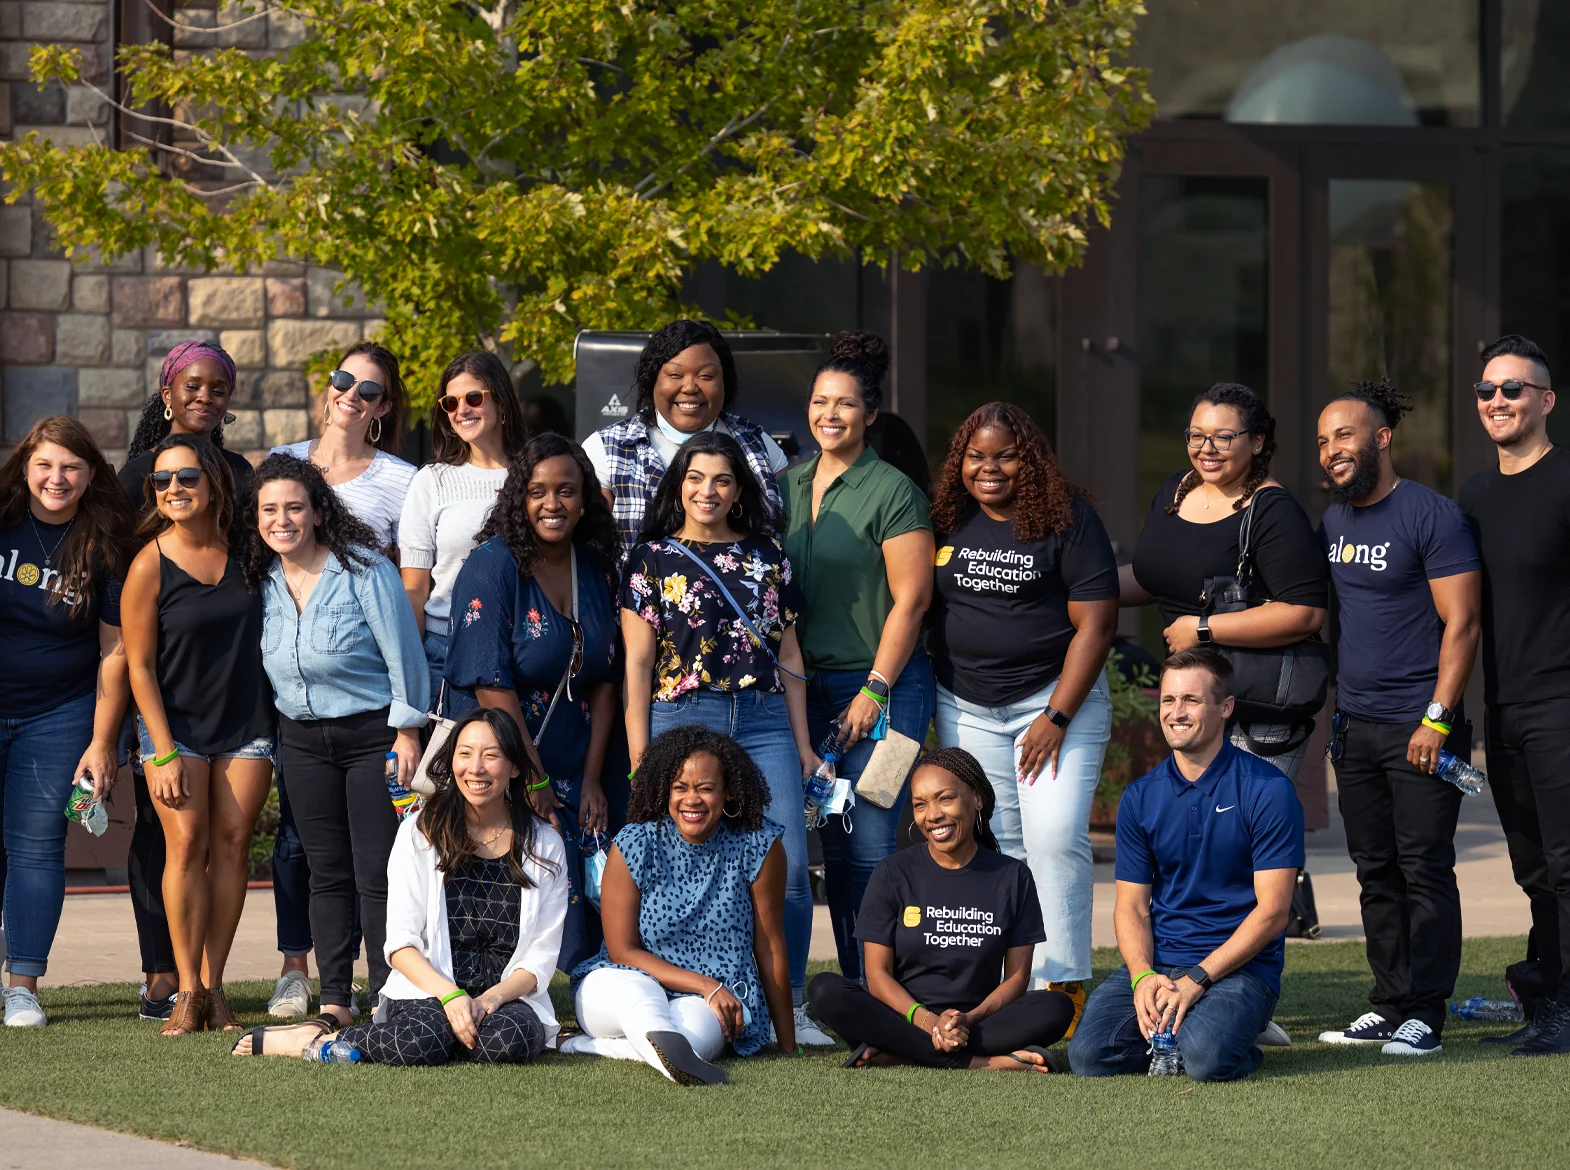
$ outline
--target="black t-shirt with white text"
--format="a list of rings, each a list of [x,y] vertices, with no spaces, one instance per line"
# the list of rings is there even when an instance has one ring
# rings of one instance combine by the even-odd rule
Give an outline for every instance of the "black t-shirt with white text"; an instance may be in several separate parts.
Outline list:
[[[1028,697],[1052,683],[1060,675],[1075,629],[1068,617],[1067,603],[1118,598],[1117,561],[1102,521],[1086,500],[1072,497],[1073,523],[1062,535],[1049,531],[1042,540],[1022,541],[1015,538],[1011,521],[994,520],[975,507],[954,533],[939,537],[937,543],[931,648],[936,679],[947,689],[966,701],[997,707]]]
[[[973,1009],[1002,983],[1004,958],[1008,949],[1043,942],[1046,937],[1035,882],[1026,864],[988,848],[980,847],[969,864],[960,870],[945,869],[933,859],[926,843],[922,842],[886,857],[872,873],[857,919],[856,938],[894,948],[894,976],[910,995],[931,1010]]]

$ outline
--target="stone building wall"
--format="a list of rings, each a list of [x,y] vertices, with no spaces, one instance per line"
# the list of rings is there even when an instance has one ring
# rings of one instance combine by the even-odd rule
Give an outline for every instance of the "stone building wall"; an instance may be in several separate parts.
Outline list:
[[[58,413],[77,415],[88,425],[110,461],[119,464],[144,402],[157,391],[160,365],[172,346],[187,339],[215,340],[234,356],[240,372],[224,437],[227,447],[255,455],[275,444],[297,440],[309,434],[308,391],[302,368],[313,353],[351,344],[379,325],[357,296],[348,309],[332,291],[339,273],[303,264],[275,262],[247,274],[203,271],[170,266],[149,249],[106,263],[65,259],[38,207],[25,194],[15,205],[0,205],[0,455],[21,439],[37,418]],[[0,0],[0,137],[12,138],[36,129],[57,142],[92,143],[109,134],[111,112],[86,86],[36,88],[29,80],[28,52],[36,44],[69,42],[83,47],[87,79],[108,91],[115,26],[113,0]],[[222,44],[266,54],[299,42],[300,29],[274,14],[217,33],[206,30],[238,18],[209,0],[176,0],[176,52],[195,53]]]

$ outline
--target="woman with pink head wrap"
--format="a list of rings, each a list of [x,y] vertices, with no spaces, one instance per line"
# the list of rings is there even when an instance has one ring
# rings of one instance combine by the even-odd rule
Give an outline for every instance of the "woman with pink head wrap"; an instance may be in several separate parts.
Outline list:
[[[211,438],[217,446],[223,446],[221,429],[236,382],[236,366],[231,356],[214,342],[190,341],[175,345],[164,360],[160,375],[160,392],[147,401],[128,450],[130,459],[150,449],[170,433],[196,434]]]

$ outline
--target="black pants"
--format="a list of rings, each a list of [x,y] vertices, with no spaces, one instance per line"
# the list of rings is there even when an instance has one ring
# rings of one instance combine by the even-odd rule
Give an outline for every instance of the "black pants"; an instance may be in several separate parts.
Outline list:
[[[177,968],[166,916],[161,886],[166,860],[166,841],[140,763],[132,765],[133,786],[136,816],[128,855],[127,872],[143,972],[148,973],[174,973]]]
[[[385,784],[384,764],[395,737],[384,710],[319,721],[297,721],[280,716],[280,751],[295,821],[310,866],[310,919],[324,1004],[348,1005],[352,986],[356,895],[358,891],[373,1001],[389,972],[383,951],[386,931],[387,864],[399,825]]]
[[[478,1025],[476,1045],[471,1050],[458,1041],[438,999],[391,1001],[386,1022],[356,1025],[343,1029],[338,1036],[360,1049],[365,1062],[409,1067],[440,1065],[456,1059],[482,1063],[520,1063],[534,1060],[544,1048],[546,1030],[532,1008],[521,1001],[511,1001],[485,1017]]]
[[[912,1026],[903,1016],[876,998],[862,985],[837,974],[822,973],[809,984],[808,997],[813,1016],[836,1031],[852,1048],[863,1043],[930,1068],[967,1069],[972,1058],[1004,1055],[1031,1045],[1048,1046],[1062,1038],[1074,1016],[1074,1003],[1065,993],[1053,991],[1031,991],[970,1028],[968,1045],[952,1052],[942,1052],[933,1047],[930,1034]]]
[[[1420,723],[1375,723],[1351,717],[1341,758],[1335,767],[1348,848],[1359,881],[1367,957],[1375,979],[1369,999],[1374,1010],[1395,1023],[1417,1017],[1439,1035],[1445,1023],[1445,1001],[1452,995],[1459,968],[1462,937],[1461,907],[1455,872],[1454,837],[1463,794],[1450,783],[1419,771],[1406,760],[1408,741]],[[1445,746],[1465,760],[1470,753],[1462,731]]]
[[[1570,697],[1490,707],[1485,723],[1489,784],[1505,835],[1515,879],[1530,900],[1534,940],[1545,978],[1544,995],[1557,998],[1560,986],[1570,991]]]

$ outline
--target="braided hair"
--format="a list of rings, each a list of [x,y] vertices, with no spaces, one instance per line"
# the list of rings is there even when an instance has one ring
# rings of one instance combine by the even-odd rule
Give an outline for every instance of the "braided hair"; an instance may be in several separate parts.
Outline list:
[[[165,357],[159,376],[159,392],[151,396],[145,404],[127,449],[127,459],[151,450],[165,437],[171,433],[172,423],[165,415],[167,407],[162,397],[162,390],[171,387],[178,376],[188,366],[198,360],[207,359],[216,362],[227,375],[231,397],[236,388],[237,369],[233,358],[220,346],[213,342],[194,340],[176,344]],[[223,447],[222,422],[207,436],[216,447]]]
[[[974,792],[983,804],[974,831],[978,843],[994,851],[1002,852],[990,826],[990,819],[996,804],[995,792],[983,768],[973,755],[964,749],[952,746],[925,751],[919,760],[916,768],[934,767],[949,773]]]
[[[1191,404],[1190,417],[1202,405],[1222,406],[1236,410],[1243,421],[1242,432],[1263,437],[1261,451],[1251,457],[1250,471],[1245,480],[1243,492],[1233,505],[1233,511],[1241,511],[1253,494],[1270,477],[1270,463],[1277,446],[1275,434],[1276,423],[1260,396],[1250,388],[1240,383],[1223,382],[1214,384],[1197,395]],[[1191,470],[1180,481],[1172,504],[1165,508],[1166,515],[1176,514],[1187,494],[1201,483],[1199,471]]]
[[[626,813],[626,823],[652,823],[669,815],[670,787],[690,757],[704,752],[713,755],[720,762],[726,797],[721,819],[734,830],[756,831],[762,827],[771,796],[766,782],[750,755],[732,738],[695,724],[673,728],[653,738],[639,761]],[[730,812],[733,801],[737,811]]]
[[[1382,425],[1394,431],[1402,417],[1413,409],[1410,397],[1397,391],[1387,375],[1376,382],[1366,381],[1354,381],[1349,389],[1334,397],[1331,401],[1354,400],[1362,402],[1382,420]]]

